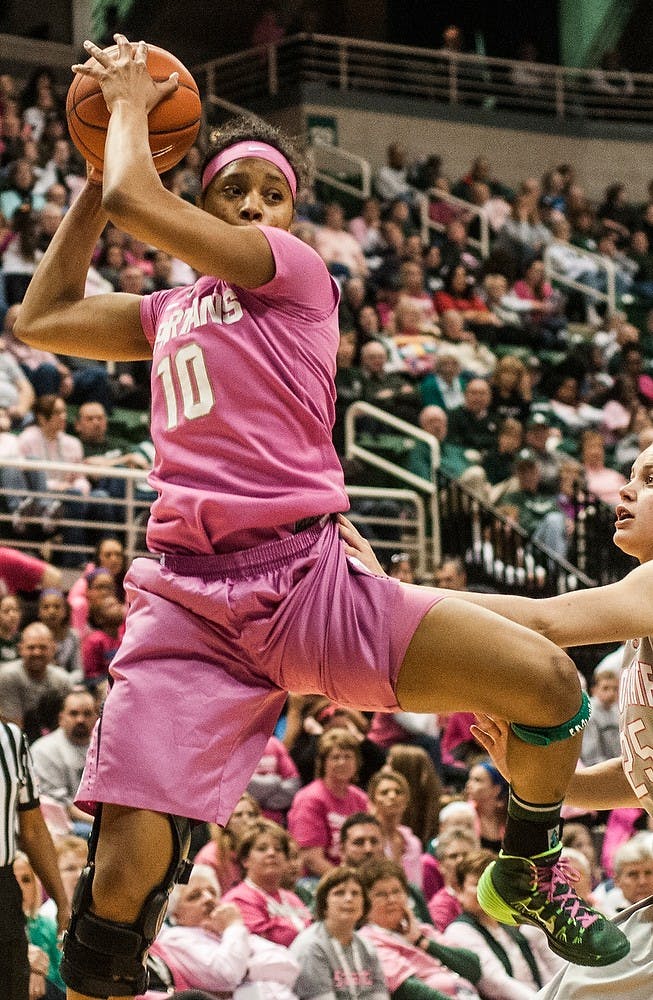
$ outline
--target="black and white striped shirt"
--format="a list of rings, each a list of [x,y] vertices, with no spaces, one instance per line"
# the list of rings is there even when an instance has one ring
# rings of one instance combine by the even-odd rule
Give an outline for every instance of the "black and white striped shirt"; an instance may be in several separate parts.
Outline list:
[[[15,724],[0,723],[0,867],[12,864],[15,856],[16,848],[17,815],[19,811],[36,807],[38,803],[38,793],[37,784],[26,739]]]

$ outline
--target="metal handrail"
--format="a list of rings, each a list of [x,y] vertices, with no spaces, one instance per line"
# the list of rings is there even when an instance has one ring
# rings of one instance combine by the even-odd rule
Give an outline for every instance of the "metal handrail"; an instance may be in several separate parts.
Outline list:
[[[274,97],[286,88],[312,82],[328,84],[342,92],[361,91],[472,106],[544,113],[558,119],[602,119],[612,121],[653,122],[653,73],[631,73],[635,91],[631,96],[605,92],[598,86],[600,79],[617,86],[623,78],[622,73],[536,63],[463,53],[452,55],[439,50],[318,34],[297,34],[272,45],[252,48],[193,67],[193,73],[207,97],[219,95],[247,103],[265,96]],[[535,85],[526,88],[518,82],[524,71],[530,73]]]
[[[614,313],[616,306],[616,267],[610,259],[583,249],[565,241],[555,240],[544,249],[543,256],[547,280],[553,280],[562,286],[576,290],[597,301],[607,303],[609,313]],[[606,292],[601,291],[569,277],[554,267],[551,259],[556,245],[561,245],[568,249],[573,251],[575,255],[586,258],[593,264],[606,272]]]
[[[345,193],[352,195],[362,201],[370,197],[372,188],[372,167],[368,160],[339,147],[318,141],[312,141],[310,148],[315,166],[315,176],[319,181]],[[343,166],[347,177],[354,173],[360,176],[360,186],[356,186],[342,178]],[[340,169],[336,166],[336,173],[329,172],[324,166],[324,161],[330,160],[340,161]]]
[[[368,160],[341,148],[318,141],[313,141],[309,148],[315,164],[315,177],[326,185],[355,197],[362,201],[370,197],[372,184],[372,167]],[[352,172],[359,174],[361,180],[360,187],[355,186],[339,176],[320,168],[319,160],[337,159],[346,165],[344,169],[352,168]],[[209,104],[222,109],[233,115],[243,115],[255,118],[261,118],[255,112],[223,97],[214,95],[210,95],[207,99]]]
[[[58,523],[61,527],[74,526],[97,531],[99,529],[124,536],[126,553],[130,562],[135,556],[149,554],[138,544],[144,528],[138,521],[139,515],[149,510],[150,502],[139,498],[135,494],[136,483],[144,481],[146,471],[116,466],[104,466],[92,464],[46,461],[21,458],[2,458],[1,467],[21,469],[27,473],[34,471],[65,473],[88,477],[91,481],[104,478],[123,479],[125,483],[125,498],[83,496],[71,492],[48,490],[40,491],[9,489],[3,489],[3,496],[31,497],[47,501],[62,501],[83,502],[91,507],[109,506],[124,509],[124,520],[112,522],[61,518]],[[16,538],[9,532],[6,536],[12,546],[21,548],[37,550],[45,543],[41,540]],[[12,513],[0,513],[0,534],[5,525],[9,528],[12,522]],[[93,546],[78,546],[80,561],[93,552]],[[41,517],[32,516],[25,519],[28,526],[38,527]],[[51,550],[61,549],[62,545],[50,540],[46,543]]]
[[[429,209],[432,200],[441,200],[459,209],[469,216],[475,216],[479,220],[480,232],[480,239],[468,236],[467,244],[478,249],[483,259],[488,258],[490,251],[490,236],[489,221],[485,215],[478,207],[465,200],[446,192],[431,187],[425,196],[420,197],[419,201],[422,239],[425,244],[430,244],[430,231],[444,232],[446,227],[430,218]]]
[[[441,546],[439,508],[436,483],[436,474],[440,464],[440,450],[438,440],[431,434],[366,402],[358,401],[349,406],[345,415],[345,448],[347,459],[359,458],[366,463],[390,475],[428,497],[432,533],[429,556],[433,568],[439,564],[441,556]],[[367,416],[389,427],[410,439],[424,442],[429,449],[431,473],[430,482],[389,461],[362,445],[356,439],[356,421],[361,416]],[[420,575],[425,575],[427,571],[426,565],[417,568]]]
[[[98,532],[115,534],[124,539],[127,561],[139,556],[153,556],[145,547],[145,522],[141,515],[149,514],[150,502],[146,499],[139,499],[135,491],[136,484],[145,478],[145,471],[115,466],[30,460],[22,458],[3,458],[0,466],[29,471],[68,473],[93,479],[113,478],[125,480],[125,498],[91,496],[85,497],[63,491],[4,488],[3,497],[32,498],[45,501],[82,502],[90,506],[87,519],[63,518],[57,519],[57,535],[60,528],[73,526]],[[347,485],[346,490],[350,499],[397,500],[402,506],[402,518],[352,511],[351,518],[355,523],[368,525],[378,529],[374,534],[382,534],[382,528],[413,530],[414,538],[402,537],[401,546],[413,555],[417,574],[424,578],[428,573],[426,553],[427,519],[423,498],[417,491],[404,488],[388,489]],[[38,529],[42,527],[43,515],[30,515],[23,518],[27,531],[24,537],[11,532],[13,513],[0,512],[0,543],[35,553],[56,560],[56,553],[63,551],[64,545],[55,537],[38,537]],[[99,521],[99,508],[108,506],[122,509],[124,515],[117,521]],[[66,544],[65,549],[77,553],[80,564],[93,553],[93,545],[70,546]],[[397,542],[375,539],[375,548],[396,550]],[[413,508],[414,515],[406,517],[407,507]],[[98,511],[98,517],[94,517],[93,508]]]

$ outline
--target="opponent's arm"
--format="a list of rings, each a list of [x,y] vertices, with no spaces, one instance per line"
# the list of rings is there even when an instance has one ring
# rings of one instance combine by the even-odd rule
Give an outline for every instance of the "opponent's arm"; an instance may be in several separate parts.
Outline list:
[[[565,804],[589,810],[588,811],[638,806],[639,802],[624,772],[621,758],[617,757],[578,771],[573,775],[565,793]],[[507,763],[507,748],[509,725],[506,720],[496,719],[484,714],[476,713],[477,723],[471,726],[471,731],[475,738],[491,757],[495,765],[506,780],[510,782],[510,773]]]
[[[18,338],[34,347],[53,352],[97,359],[134,360],[150,358],[151,351],[140,324],[140,296],[114,293],[84,298],[85,282],[93,251],[108,217],[101,204],[102,194],[100,185],[89,180],[77,199],[65,215],[31,281],[20,309],[14,331]]]
[[[459,599],[485,607],[511,620],[541,633],[560,646],[626,641],[631,637],[653,634],[653,563],[645,563],[632,571],[622,580],[610,585],[577,591],[545,599],[524,598],[508,595],[480,594],[470,592],[442,591]]]
[[[565,792],[565,804],[592,810],[606,810],[616,808],[628,808],[637,807],[640,803],[624,773],[621,758],[614,758],[575,772]]]
[[[74,68],[98,80],[111,113],[105,149],[102,204],[117,225],[136,237],[184,260],[200,273],[213,275],[243,287],[258,287],[272,279],[275,271],[272,251],[263,233],[254,226],[231,225],[179,198],[164,188],[154,166],[148,141],[148,113],[162,99],[173,91],[177,84],[175,79],[155,84],[146,69],[147,46],[143,43],[134,46],[122,35],[115,35],[119,52],[114,56],[108,56],[92,43],[85,46],[94,59],[92,65]]]

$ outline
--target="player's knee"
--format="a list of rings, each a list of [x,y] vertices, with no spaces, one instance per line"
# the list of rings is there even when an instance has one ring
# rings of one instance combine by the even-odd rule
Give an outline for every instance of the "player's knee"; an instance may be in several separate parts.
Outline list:
[[[546,653],[546,660],[540,670],[534,672],[533,683],[530,687],[531,709],[530,721],[534,724],[545,726],[556,726],[574,716],[579,708],[581,697],[581,688],[577,670],[572,660],[561,650],[554,650]]]
[[[112,865],[109,854],[96,862],[93,884],[93,910],[97,915],[109,920],[120,922],[130,922],[135,920],[151,887],[143,881],[143,873],[136,865],[130,864],[128,859],[123,858]]]

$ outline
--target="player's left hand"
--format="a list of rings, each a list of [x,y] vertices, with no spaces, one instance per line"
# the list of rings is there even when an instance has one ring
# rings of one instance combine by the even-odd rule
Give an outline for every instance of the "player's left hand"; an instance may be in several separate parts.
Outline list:
[[[345,554],[357,558],[369,571],[376,575],[382,576],[386,575],[370,544],[359,532],[353,524],[342,514],[338,514],[339,535],[345,544]]]

